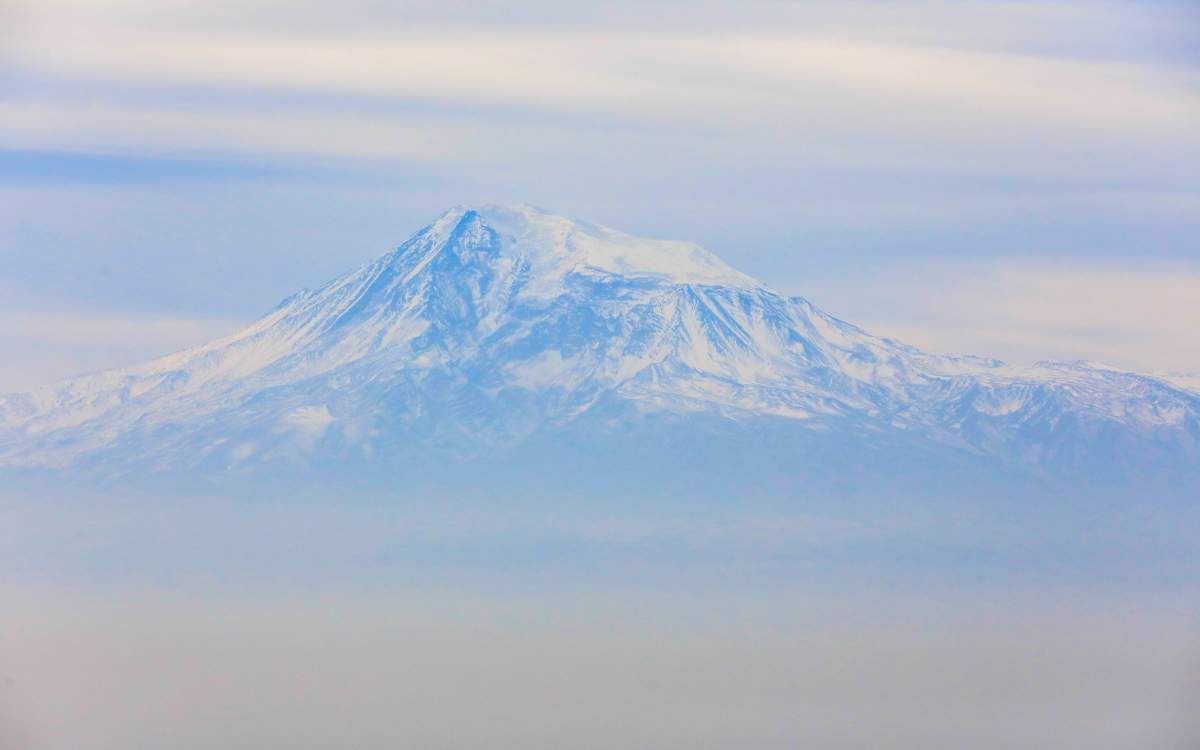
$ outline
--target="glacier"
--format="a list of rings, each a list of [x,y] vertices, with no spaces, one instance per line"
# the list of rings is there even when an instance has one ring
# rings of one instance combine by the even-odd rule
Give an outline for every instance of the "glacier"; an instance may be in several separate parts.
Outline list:
[[[935,476],[947,465],[1009,476],[1191,481],[1200,473],[1200,393],[1191,377],[1143,374],[1087,361],[1015,365],[988,358],[931,354],[835,318],[803,299],[780,294],[693,243],[645,239],[527,206],[458,206],[447,211],[394,250],[315,289],[297,292],[250,326],[230,336],[136,366],[101,372],[0,398],[0,475],[130,476],[181,473],[212,477],[264,474],[410,476],[424,468],[490,461],[493,467],[525,457],[531,466],[569,465],[563,451],[608,455],[617,469],[640,460],[653,473],[662,454],[711,457],[711,464],[769,453],[795,477],[844,475],[872,467],[884,476],[919,462]]]

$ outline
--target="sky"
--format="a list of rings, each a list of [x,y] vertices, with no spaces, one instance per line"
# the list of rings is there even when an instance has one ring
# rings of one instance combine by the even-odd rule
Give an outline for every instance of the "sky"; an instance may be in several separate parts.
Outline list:
[[[937,351],[1033,360],[1090,358],[1140,370],[1200,372],[1200,8],[1194,0],[979,0],[498,2],[341,0],[0,0],[0,393],[149,358],[233,331],[289,296],[386,252],[453,204],[525,202],[646,236],[698,241],[744,272],[868,329]],[[838,516],[677,513],[661,522],[596,506],[590,516],[520,512],[500,503],[478,518],[445,503],[427,517],[393,502],[374,507],[260,498],[239,504],[7,497],[0,486],[0,747],[221,748],[567,747],[772,747],[1195,748],[1200,649],[1195,612],[1192,509],[1125,505],[979,507],[979,498],[924,513],[886,497]]]
[[[0,0],[0,392],[27,388],[84,371],[131,364],[235,330],[289,296],[389,250],[453,204],[529,203],[638,234],[699,242],[742,271],[867,329],[941,352],[985,354],[1017,361],[1090,358],[1140,370],[1200,372],[1200,4],[1192,0],[632,1]],[[41,497],[14,502],[0,493],[0,745],[35,748],[394,748],[407,742],[447,748],[580,746],[580,737],[623,748],[870,746],[878,749],[1195,747],[1200,649],[1193,601],[1192,514],[1141,505],[976,516],[979,501],[924,514],[897,504],[892,517],[852,507],[847,517],[678,515],[658,524],[602,508],[562,529],[553,515],[422,516],[403,508],[277,503],[102,503]]]
[[[1188,1],[1096,2],[610,2],[185,2],[126,0],[11,0],[0,5],[0,391],[25,388],[84,371],[129,364],[233,331],[285,297],[387,251],[452,204],[526,202],[642,235],[698,241],[743,271],[870,330],[941,352],[985,354],[1018,361],[1088,359],[1149,371],[1200,371],[1200,87],[1200,8]]]

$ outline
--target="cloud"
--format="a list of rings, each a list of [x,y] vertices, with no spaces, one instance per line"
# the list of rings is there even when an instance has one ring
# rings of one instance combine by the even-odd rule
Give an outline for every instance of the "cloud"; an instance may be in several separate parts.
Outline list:
[[[4,104],[2,137],[10,143],[50,148],[209,148],[445,160],[528,153],[548,141],[550,151],[571,150],[588,124],[615,123],[651,134],[659,152],[680,163],[694,147],[718,161],[781,159],[794,165],[822,159],[836,163],[985,169],[1006,173],[1103,176],[1134,169],[1179,179],[1181,156],[1200,150],[1195,124],[1200,118],[1196,68],[1132,60],[1066,58],[1026,51],[966,49],[895,39],[788,24],[774,30],[637,31],[621,28],[478,27],[450,29],[413,24],[336,30],[248,31],[229,26],[167,26],[130,21],[43,28],[10,40],[7,68],[31,80],[87,82],[88,94],[60,101],[48,90],[11,97]],[[181,103],[151,95],[138,105],[112,100],[111,92],[134,86],[149,91],[226,91],[234,95],[223,104],[208,95]],[[622,135],[598,136],[584,138],[612,152],[627,142]],[[381,100],[435,112],[380,111]],[[264,101],[291,98],[290,110],[263,111]],[[522,123],[495,114],[506,110],[531,113]],[[930,5],[937,12],[955,14],[942,4]]]
[[[995,0],[966,4],[952,0],[865,0],[861,2],[748,0],[734,4],[719,0],[613,0],[602,5],[558,2],[554,0],[420,0],[383,4],[366,0],[347,0],[338,4],[298,3],[288,0],[257,0],[253,3],[217,0],[201,4],[164,0],[17,0],[9,4],[11,15],[25,21],[25,28],[67,27],[136,28],[158,31],[186,29],[237,30],[261,34],[392,32],[413,28],[487,30],[605,30],[682,31],[713,34],[734,31],[806,29],[825,36],[849,36],[962,48],[1054,52],[1084,56],[1180,53],[1183,44],[1198,33],[1185,22],[1197,14],[1189,0],[1045,0],[1035,3],[1018,0]]]
[[[221,318],[123,314],[92,311],[8,311],[0,311],[0,350],[6,354],[0,361],[0,393],[20,390],[56,381],[80,373],[132,364],[204,342],[236,330],[242,321]]]
[[[58,0],[20,6],[1,61],[10,93],[0,104],[0,144],[15,149],[168,157],[183,155],[248,158],[395,160],[457,174],[513,175],[535,185],[565,176],[541,173],[544,163],[595,180],[649,181],[681,175],[665,192],[719,175],[746,185],[841,169],[905,174],[933,172],[1092,182],[1160,192],[1196,186],[1188,164],[1200,159],[1200,68],[1143,56],[1070,54],[1054,46],[1076,36],[1113,41],[1139,34],[1151,39],[1173,27],[1156,14],[1117,3],[918,3],[758,3],[752,15],[714,3],[616,3],[605,14],[558,8],[548,3],[454,5],[449,11],[434,4],[339,4],[338,10],[270,3],[226,5]],[[888,185],[884,174],[859,183]]]
[[[1200,332],[1194,322],[1200,319],[1200,271],[1191,265],[1175,267],[1134,267],[1074,262],[958,261],[877,266],[851,282],[835,279],[807,280],[807,293],[816,303],[879,334],[891,336],[933,351],[991,356],[1017,361],[1091,359],[1143,371],[1200,371]]]
[[[16,103],[0,102],[0,132],[9,146],[30,149],[89,149],[100,152],[151,154],[232,152],[300,156],[385,157],[424,162],[451,153],[452,149],[439,132],[426,123],[406,124],[394,117],[386,119],[316,112],[293,113],[283,116],[268,112],[187,111],[153,106],[81,105],[66,103]]]
[[[0,183],[15,185],[76,184],[121,185],[192,180],[227,181],[234,180],[286,180],[305,179],[329,181],[345,175],[340,171],[315,165],[278,160],[223,158],[216,154],[186,158],[86,152],[0,149]]]

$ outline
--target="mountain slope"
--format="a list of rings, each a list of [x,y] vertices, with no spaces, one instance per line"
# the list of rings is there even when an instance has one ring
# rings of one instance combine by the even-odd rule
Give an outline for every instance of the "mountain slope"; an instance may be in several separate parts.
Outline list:
[[[1047,363],[1019,368],[989,359],[930,355],[831,317],[802,299],[781,296],[693,244],[641,239],[529,208],[458,208],[450,210],[393,251],[320,287],[291,296],[259,321],[233,336],[131,368],[90,375],[31,392],[0,398],[0,468],[91,468],[100,472],[153,470],[248,471],[266,465],[317,466],[350,461],[388,465],[419,455],[469,456],[514,447],[533,436],[585,423],[590,431],[621,430],[643,418],[669,417],[686,429],[687,420],[714,417],[733,425],[778,419],[808,435],[835,435],[865,444],[898,437],[935,448],[1051,471],[1090,466],[1193,466],[1200,462],[1200,395],[1167,380],[1085,363]]]

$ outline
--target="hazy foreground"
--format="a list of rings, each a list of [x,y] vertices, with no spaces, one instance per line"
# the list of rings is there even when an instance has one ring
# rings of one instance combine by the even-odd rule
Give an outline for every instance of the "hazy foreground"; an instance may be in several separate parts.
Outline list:
[[[748,509],[663,508],[660,517],[623,508],[536,507],[422,506],[350,500],[75,500],[9,496],[3,500],[0,747],[45,750],[287,750],[329,748],[920,748],[1179,749],[1196,747],[1200,640],[1187,516],[1136,523],[1137,513],[1076,515],[1077,534],[1066,523],[1034,525],[1028,513],[1006,525],[969,502],[958,513],[880,512],[888,503],[800,514]]]

